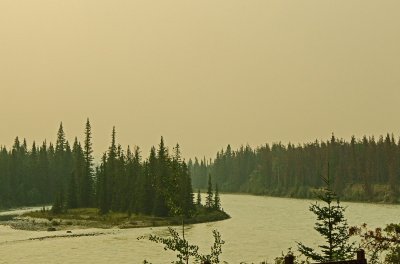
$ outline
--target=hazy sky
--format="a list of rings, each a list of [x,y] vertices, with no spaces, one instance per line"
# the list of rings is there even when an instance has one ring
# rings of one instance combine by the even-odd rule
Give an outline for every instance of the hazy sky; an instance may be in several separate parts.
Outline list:
[[[234,148],[247,143],[253,146],[277,141],[299,143],[329,138],[332,132],[346,139],[353,135],[377,135],[388,132],[400,135],[400,0],[350,0],[337,1],[315,0],[300,1],[274,0],[140,0],[0,0],[0,144],[10,146],[17,135],[28,139],[28,144],[46,139],[54,142],[59,123],[63,122],[68,139],[82,138],[85,120],[88,116],[92,122],[94,147],[97,156],[108,148],[112,126],[116,125],[118,142],[124,145],[139,145],[147,157],[150,146],[157,145],[162,134],[170,147],[179,141],[185,157],[202,156],[213,157],[218,150],[230,143]]]

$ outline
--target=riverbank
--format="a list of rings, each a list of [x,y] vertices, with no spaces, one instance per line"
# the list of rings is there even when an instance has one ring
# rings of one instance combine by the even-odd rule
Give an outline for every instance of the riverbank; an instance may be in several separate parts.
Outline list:
[[[311,200],[279,198],[248,195],[240,195],[220,194],[224,209],[231,216],[230,220],[190,225],[185,228],[185,236],[191,244],[196,244],[206,253],[213,242],[212,231],[217,229],[226,243],[223,246],[221,259],[230,263],[259,263],[263,260],[270,262],[284,250],[290,247],[296,249],[296,240],[308,245],[317,246],[321,238],[313,228],[315,221],[315,215],[308,211]],[[0,253],[2,257],[0,262],[25,264],[40,263],[96,263],[100,264],[117,263],[121,264],[142,263],[145,258],[153,263],[171,263],[177,256],[172,252],[162,250],[164,246],[145,240],[137,240],[138,237],[153,235],[167,237],[169,233],[167,227],[156,227],[121,229],[99,229],[93,228],[71,229],[72,233],[67,233],[69,229],[52,232],[44,231],[24,231],[13,229],[7,226],[0,226]],[[343,203],[347,208],[345,215],[350,226],[358,226],[366,222],[370,228],[382,227],[389,223],[398,222],[400,205],[389,205],[362,203]],[[181,232],[181,227],[175,226],[176,231]],[[42,240],[37,238],[53,236]],[[100,235],[81,235],[95,233]],[[40,210],[39,207],[32,210]]]
[[[104,215],[100,215],[98,209],[94,208],[80,208],[78,209],[70,209],[66,212],[62,214],[54,214],[49,210],[38,210],[30,212],[26,212],[21,215],[9,215],[2,224],[8,225],[15,229],[21,230],[42,231],[68,230],[90,228],[100,228],[104,229],[117,228],[121,229],[166,226],[174,226],[182,224],[182,218],[178,216],[174,217],[158,217],[132,214],[113,212]],[[194,216],[184,219],[185,224],[191,224],[220,221],[231,218],[225,211],[208,210],[201,208]]]
[[[397,194],[392,192],[390,186],[377,184],[371,185],[371,192],[368,196],[365,192],[363,185],[359,184],[348,184],[345,188],[338,193],[341,202],[347,202],[375,204],[400,205],[400,193]],[[257,189],[250,188],[246,186],[237,191],[228,191],[220,190],[220,194],[247,195],[262,196],[280,198],[302,199],[311,200],[316,199],[318,193],[320,189],[307,186],[299,186],[288,188]],[[200,189],[203,193],[207,190]]]

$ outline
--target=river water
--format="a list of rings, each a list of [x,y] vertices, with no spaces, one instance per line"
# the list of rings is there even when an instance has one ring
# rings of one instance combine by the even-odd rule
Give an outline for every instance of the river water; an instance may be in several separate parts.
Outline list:
[[[226,194],[221,196],[223,209],[233,217],[224,221],[186,226],[186,236],[190,243],[199,245],[202,252],[207,253],[213,243],[212,230],[217,228],[226,242],[223,246],[221,259],[229,263],[259,263],[264,260],[272,260],[290,247],[295,248],[297,240],[311,246],[317,245],[322,240],[313,229],[315,218],[308,210],[309,204],[314,201],[245,195]],[[137,237],[152,234],[164,235],[168,233],[166,227],[117,230],[106,230],[96,229],[74,230],[73,234],[100,232],[105,234],[96,236],[61,238],[55,238],[40,240],[29,239],[54,235],[65,235],[65,231],[48,232],[26,231],[14,230],[6,226],[0,226],[0,263],[133,263],[142,263],[146,259],[154,264],[161,263],[170,263],[174,258],[174,253],[164,251],[162,245],[156,244],[146,240],[138,240]],[[346,215],[349,225],[359,225],[366,222],[371,227],[383,226],[392,222],[400,223],[400,205],[389,205],[358,203],[342,203],[347,206]]]

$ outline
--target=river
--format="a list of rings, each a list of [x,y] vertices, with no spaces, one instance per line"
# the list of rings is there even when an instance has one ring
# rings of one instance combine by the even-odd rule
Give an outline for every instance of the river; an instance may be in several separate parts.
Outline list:
[[[189,242],[199,245],[202,252],[206,253],[213,243],[212,230],[217,228],[226,242],[223,246],[221,259],[229,263],[259,263],[264,260],[272,260],[290,247],[296,248],[296,241],[300,241],[308,245],[315,246],[322,240],[313,229],[315,219],[314,215],[307,210],[312,200],[304,200],[233,194],[223,194],[221,197],[223,209],[233,217],[224,221],[186,226],[186,236]],[[54,235],[63,235],[66,231],[46,232],[14,230],[7,226],[0,226],[0,263],[108,263],[142,263],[144,259],[154,264],[161,263],[170,263],[174,258],[174,253],[164,251],[162,245],[156,244],[146,240],[138,240],[137,237],[152,234],[167,235],[167,227],[132,229],[123,229],[101,230],[97,229],[73,230],[73,234],[82,233],[101,232],[106,234],[96,236],[61,238],[55,238],[40,240],[29,239]],[[359,225],[365,222],[371,227],[383,226],[392,222],[400,223],[400,205],[392,205],[357,203],[342,203],[347,206],[346,215],[349,225]]]

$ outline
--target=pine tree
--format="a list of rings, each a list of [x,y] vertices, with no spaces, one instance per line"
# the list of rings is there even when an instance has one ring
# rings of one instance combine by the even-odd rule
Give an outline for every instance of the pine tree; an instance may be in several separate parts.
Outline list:
[[[169,185],[170,181],[168,179],[170,176],[169,160],[167,148],[165,147],[163,137],[161,139],[157,155],[157,167],[155,181],[156,190],[154,202],[153,214],[157,216],[168,216],[169,212],[169,208],[167,206],[167,200],[171,199],[170,193],[171,189]]]
[[[201,205],[201,196],[200,189],[198,189],[197,198],[196,204],[199,206]]]
[[[64,197],[64,193],[62,189],[58,192],[58,193],[56,197],[55,201],[52,207],[51,212],[54,214],[60,214],[64,212],[65,210]]]
[[[98,205],[100,212],[100,214],[106,214],[108,213],[110,209],[109,194],[109,189],[107,173],[107,157],[106,153],[104,153],[101,164],[97,171],[97,181],[98,189],[97,193],[98,197]]]
[[[80,197],[81,195],[81,207],[90,207],[93,203],[93,152],[91,138],[92,140],[91,127],[90,123],[88,118],[87,120],[85,130],[85,136],[83,153],[84,155],[84,172],[82,181],[81,192]]]
[[[181,210],[183,215],[187,217],[191,217],[195,209],[193,201],[194,200],[193,191],[191,183],[191,179],[189,173],[188,168],[185,162],[181,162],[181,183],[179,184],[181,191],[180,189],[181,196],[180,194],[180,199],[181,203],[180,204]]]
[[[318,253],[314,249],[299,242],[297,242],[299,251],[305,256],[319,262],[326,261],[336,261],[345,260],[351,258],[355,249],[354,248],[354,243],[350,243],[349,240],[350,236],[347,221],[344,216],[345,208],[341,206],[338,198],[331,188],[329,173],[329,163],[328,165],[328,177],[323,177],[324,182],[326,183],[326,188],[324,189],[319,197],[326,205],[322,207],[319,203],[311,204],[310,209],[317,217],[317,221],[314,228],[324,238],[326,243],[319,246],[322,252],[323,253]],[[336,206],[331,204],[336,200]]]
[[[81,146],[76,137],[75,138],[72,151],[73,161],[73,168],[74,180],[75,190],[74,190],[77,201],[77,206],[81,207],[85,207],[83,201],[82,203],[83,193],[83,189],[84,165],[84,160],[83,151]],[[71,183],[71,179],[69,183],[70,185]]]
[[[156,192],[156,177],[157,163],[156,150],[153,146],[150,151],[149,157],[147,161],[144,165],[144,172],[142,178],[142,186],[145,186],[139,190],[141,190],[139,195],[140,199],[140,203],[144,214],[150,215],[153,211],[154,207]]]
[[[68,187],[67,200],[67,208],[69,209],[73,209],[78,207],[77,191],[77,187],[76,182],[75,173],[73,172],[70,177],[70,182]]]
[[[128,159],[130,160],[130,164],[128,167],[128,174],[129,190],[128,197],[130,201],[129,203],[129,207],[131,211],[135,211],[137,214],[143,210],[143,204],[139,198],[139,194],[141,186],[146,188],[144,182],[143,173],[143,169],[141,159],[140,148],[136,146],[133,154],[128,155]]]
[[[212,189],[211,174],[209,174],[208,183],[208,187],[206,199],[206,208],[211,209],[213,206],[213,193]]]
[[[105,171],[105,177],[107,184],[107,203],[110,209],[112,210],[116,209],[117,205],[117,194],[118,190],[116,188],[116,182],[117,174],[116,176],[117,166],[117,158],[118,156],[116,142],[116,134],[115,127],[113,127],[111,144],[108,151],[108,155],[106,165],[107,165]]]
[[[218,189],[218,185],[217,183],[215,189],[214,202],[214,206],[213,206],[215,210],[221,210],[221,203]]]
[[[65,149],[66,140],[65,137],[65,133],[64,131],[62,122],[61,121],[57,134],[56,146],[55,151],[57,153],[62,153]]]
[[[66,166],[66,156],[65,154],[66,150],[67,142],[65,138],[65,134],[62,123],[61,121],[57,134],[57,137],[55,150],[54,155],[54,169],[55,187],[56,189],[52,191],[56,194],[60,193],[62,188],[68,183],[68,177],[66,176],[70,174],[66,172],[65,164]]]

